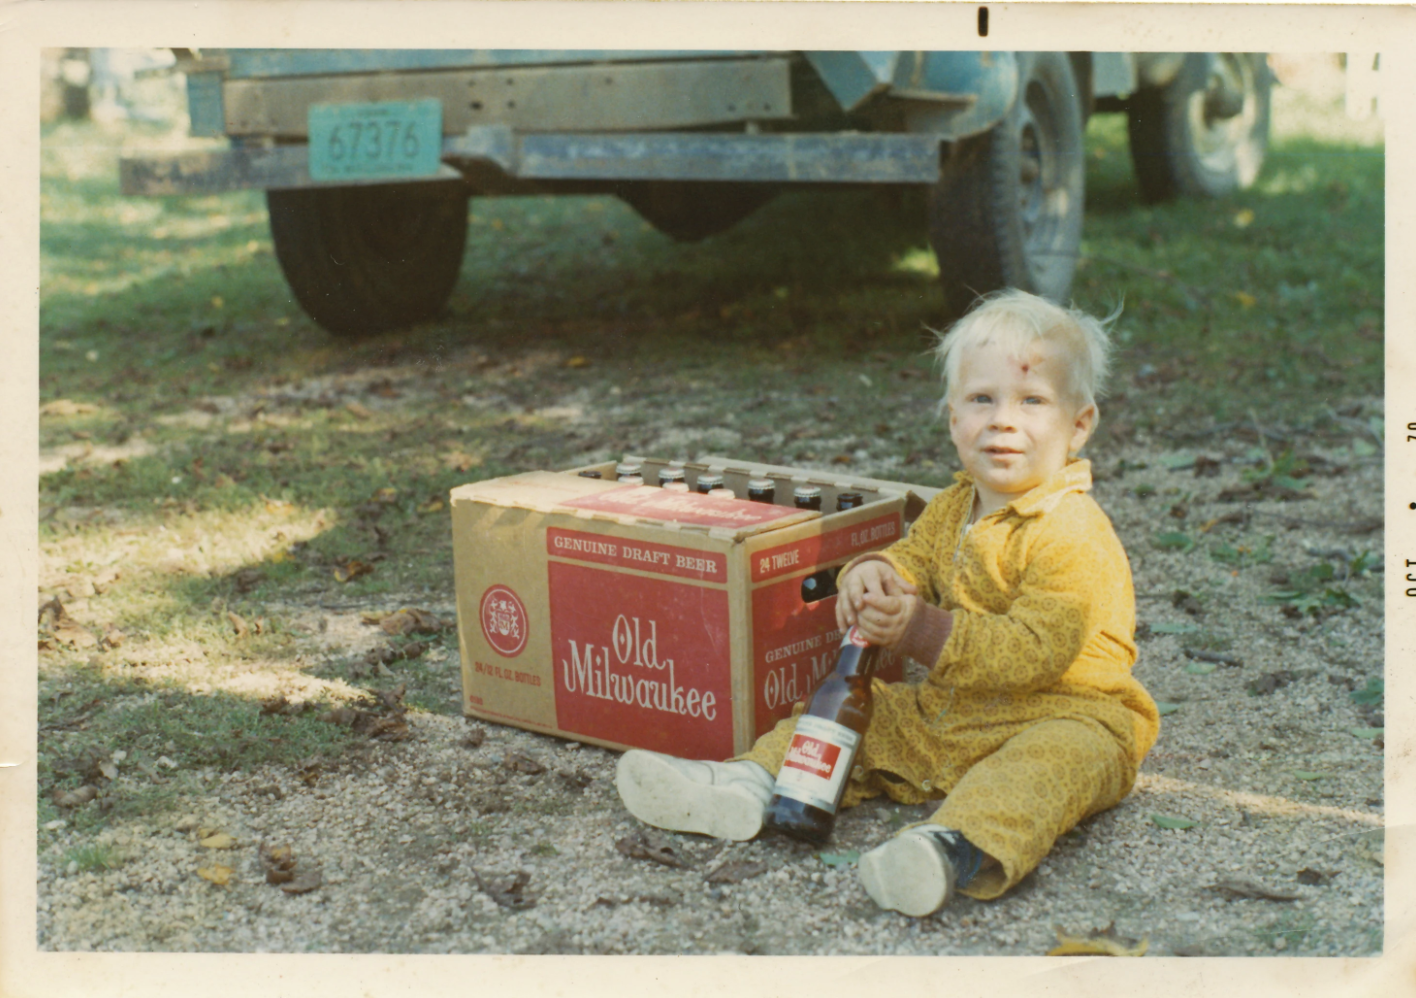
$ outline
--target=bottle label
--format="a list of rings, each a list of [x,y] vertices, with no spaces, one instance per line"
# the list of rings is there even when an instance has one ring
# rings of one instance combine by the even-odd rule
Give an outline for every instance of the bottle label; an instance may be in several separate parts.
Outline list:
[[[849,774],[860,738],[856,732],[835,722],[811,715],[800,715],[773,792],[833,813],[843,785]]]

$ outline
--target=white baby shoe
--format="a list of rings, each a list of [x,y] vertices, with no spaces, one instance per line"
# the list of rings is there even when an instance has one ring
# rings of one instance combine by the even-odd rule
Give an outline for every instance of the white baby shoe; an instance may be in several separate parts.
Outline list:
[[[908,829],[860,858],[858,868],[862,883],[870,897],[881,907],[915,917],[927,916],[943,907],[950,899],[957,888],[967,883],[980,868],[983,854],[959,832],[937,826],[924,825]]]
[[[661,829],[702,834],[718,838],[741,841],[753,838],[761,829],[766,808],[776,781],[762,766],[749,761],[719,762],[688,760],[644,750],[629,750],[624,753],[617,766],[616,787],[627,810],[642,822]]]

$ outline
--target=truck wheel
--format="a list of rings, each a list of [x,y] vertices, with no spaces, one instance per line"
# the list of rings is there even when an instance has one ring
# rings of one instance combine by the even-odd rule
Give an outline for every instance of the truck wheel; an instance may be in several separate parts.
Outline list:
[[[725,231],[767,202],[776,194],[775,189],[765,184],[740,183],[684,182],[665,181],[634,184],[617,192],[638,214],[658,230],[678,242],[696,242]]]
[[[1019,87],[1017,99],[1005,118],[989,132],[953,143],[941,178],[929,194],[930,237],[937,257],[950,313],[960,314],[977,294],[1012,286],[1059,301],[1066,297],[1075,271],[1083,218],[1084,176],[1082,109],[1071,64],[1065,53],[1019,53]]]
[[[302,309],[328,332],[347,337],[370,334],[432,318],[442,310],[459,276],[468,225],[468,190],[461,184],[422,183],[401,185],[273,190],[266,193],[275,252],[287,281]]]
[[[1151,204],[1181,196],[1221,196],[1250,185],[1257,175],[1267,149],[1270,121],[1270,76],[1264,55],[1237,53],[1190,53],[1176,78],[1166,87],[1140,89],[1128,102],[1128,124],[1131,155],[1143,201]]]

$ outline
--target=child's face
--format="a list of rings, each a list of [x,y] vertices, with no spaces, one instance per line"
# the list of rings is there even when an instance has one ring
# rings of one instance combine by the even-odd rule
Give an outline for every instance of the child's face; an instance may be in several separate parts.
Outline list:
[[[1055,344],[1039,339],[1020,356],[1014,356],[995,342],[968,349],[961,355],[957,383],[952,389],[950,404],[950,434],[966,470],[974,479],[985,514],[999,508],[1043,482],[1065,465],[1070,453],[1078,452],[1089,436],[1097,415],[1095,404],[1078,405],[1067,391],[1067,355]]]

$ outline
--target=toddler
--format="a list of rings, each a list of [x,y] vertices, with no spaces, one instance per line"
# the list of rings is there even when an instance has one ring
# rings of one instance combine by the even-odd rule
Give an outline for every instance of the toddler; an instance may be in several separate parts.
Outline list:
[[[1107,367],[1108,339],[1103,321],[1012,289],[983,298],[939,343],[950,435],[964,468],[893,547],[850,561],[838,576],[837,622],[930,667],[920,684],[872,682],[874,710],[841,801],[847,807],[883,793],[904,804],[943,801],[932,816],[862,856],[858,868],[866,891],[880,906],[919,917],[940,909],[957,889],[980,900],[1000,896],[1036,867],[1059,835],[1124,798],[1159,730],[1156,704],[1130,672],[1135,659],[1133,589],[1127,557],[1107,517],[1090,496],[1090,463],[1076,457],[1098,423],[1096,396]],[[617,769],[617,788],[630,813],[656,827],[738,840],[756,836],[803,703],[743,755],[727,763],[691,761],[639,750],[625,752]]]

